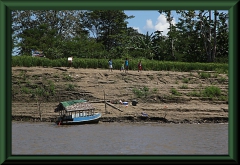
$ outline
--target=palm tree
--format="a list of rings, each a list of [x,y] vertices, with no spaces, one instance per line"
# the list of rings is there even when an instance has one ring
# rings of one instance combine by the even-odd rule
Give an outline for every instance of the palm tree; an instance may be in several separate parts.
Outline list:
[[[147,31],[146,35],[138,36],[135,37],[136,49],[140,49],[142,50],[144,55],[145,55],[145,58],[152,59],[154,55],[154,50],[159,46],[155,46],[154,41],[154,36],[152,32],[149,36],[149,34]]]

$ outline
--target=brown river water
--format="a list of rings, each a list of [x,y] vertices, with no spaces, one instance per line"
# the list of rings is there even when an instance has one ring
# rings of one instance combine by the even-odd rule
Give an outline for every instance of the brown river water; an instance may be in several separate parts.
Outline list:
[[[97,124],[63,126],[59,126],[54,123],[48,122],[38,123],[40,122],[22,122],[12,121],[12,155],[228,155],[228,124],[171,124],[149,123],[105,123],[101,122]]]

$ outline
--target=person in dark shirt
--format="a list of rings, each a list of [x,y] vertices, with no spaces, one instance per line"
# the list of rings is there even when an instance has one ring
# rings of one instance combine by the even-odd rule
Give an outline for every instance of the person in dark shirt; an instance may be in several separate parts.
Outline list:
[[[125,72],[127,72],[129,68],[129,63],[128,58],[126,58],[125,63]]]

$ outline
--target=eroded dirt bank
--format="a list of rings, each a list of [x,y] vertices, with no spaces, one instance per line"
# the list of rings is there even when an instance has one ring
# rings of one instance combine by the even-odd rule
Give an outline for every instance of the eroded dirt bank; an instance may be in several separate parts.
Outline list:
[[[228,103],[227,99],[228,93],[228,76],[224,74],[220,74],[213,72],[204,72],[211,76],[206,78],[201,75],[202,71],[183,72],[163,71],[130,71],[127,73],[116,70],[111,71],[103,69],[85,69],[63,68],[24,67],[12,67],[12,120],[21,120],[40,121],[40,117],[42,121],[53,122],[56,118],[58,113],[53,112],[59,102],[74,99],[85,99],[91,102],[98,112],[103,113],[100,122],[149,122],[172,123],[217,123],[228,122]],[[213,86],[218,87],[221,91],[221,95],[213,98],[200,96],[199,93],[209,86]],[[37,88],[46,89],[49,93],[48,97],[37,97],[35,93]],[[104,92],[106,101],[112,104],[115,108],[104,104]],[[119,103],[119,100],[129,102],[128,107]],[[141,115],[143,112],[147,114],[149,118],[142,118]],[[134,99],[138,102],[136,106],[131,105]]]

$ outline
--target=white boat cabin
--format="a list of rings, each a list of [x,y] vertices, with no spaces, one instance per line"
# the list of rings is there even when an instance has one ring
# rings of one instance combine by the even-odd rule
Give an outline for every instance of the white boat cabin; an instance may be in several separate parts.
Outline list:
[[[84,109],[69,110],[63,110],[59,111],[59,116],[63,117],[64,115],[65,119],[70,119],[74,118],[81,117],[93,116],[95,113],[95,108],[91,109],[87,109],[83,110]]]

